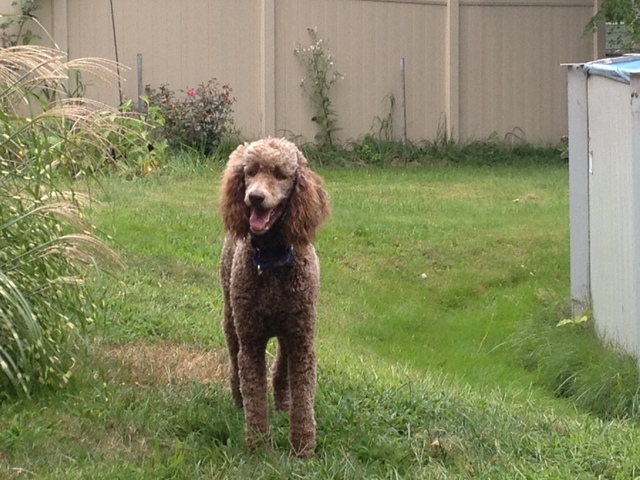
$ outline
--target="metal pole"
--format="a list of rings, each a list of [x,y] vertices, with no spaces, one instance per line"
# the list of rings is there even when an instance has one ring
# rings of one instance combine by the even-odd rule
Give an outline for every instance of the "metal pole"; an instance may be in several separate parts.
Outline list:
[[[144,107],[144,103],[141,97],[144,93],[143,80],[143,57],[141,53],[137,53],[137,79],[138,101],[138,111],[143,112]]]
[[[405,59],[406,58],[402,57],[400,62],[401,68],[402,93],[403,105],[403,142],[406,143],[407,141],[407,116],[406,93],[406,87],[405,64]]]
[[[113,1],[114,0],[110,0],[110,4],[112,27],[115,53],[116,67],[118,79],[118,85],[120,105],[124,104],[123,103],[123,95],[121,81],[121,77],[119,57],[117,40],[115,20]]]

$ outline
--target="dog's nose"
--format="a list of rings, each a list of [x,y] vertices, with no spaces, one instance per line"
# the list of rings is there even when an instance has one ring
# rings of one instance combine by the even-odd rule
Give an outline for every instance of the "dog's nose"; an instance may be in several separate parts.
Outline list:
[[[250,203],[254,206],[260,206],[263,202],[265,198],[265,197],[264,193],[257,191],[253,191],[255,192],[250,192],[248,196]]]

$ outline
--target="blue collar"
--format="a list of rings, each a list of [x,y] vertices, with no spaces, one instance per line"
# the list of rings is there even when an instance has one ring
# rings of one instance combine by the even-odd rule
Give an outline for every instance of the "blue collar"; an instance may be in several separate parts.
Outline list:
[[[252,239],[251,244],[254,250],[254,254],[252,259],[253,263],[258,269],[259,273],[263,270],[284,266],[290,263],[292,259],[293,249],[293,245],[288,246],[268,247],[258,247]]]

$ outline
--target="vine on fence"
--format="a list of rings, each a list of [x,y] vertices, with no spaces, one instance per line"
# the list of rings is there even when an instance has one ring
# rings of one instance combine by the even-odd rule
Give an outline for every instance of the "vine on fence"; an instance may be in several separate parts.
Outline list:
[[[321,146],[334,147],[334,133],[337,129],[337,116],[330,97],[331,88],[336,81],[345,77],[337,71],[334,64],[333,56],[329,53],[327,43],[318,36],[317,28],[306,28],[311,40],[310,46],[305,48],[300,45],[294,49],[294,54],[298,59],[304,69],[305,77],[301,80],[300,84],[310,99],[314,110],[314,114],[311,120],[318,125],[319,130],[315,137],[317,143]]]

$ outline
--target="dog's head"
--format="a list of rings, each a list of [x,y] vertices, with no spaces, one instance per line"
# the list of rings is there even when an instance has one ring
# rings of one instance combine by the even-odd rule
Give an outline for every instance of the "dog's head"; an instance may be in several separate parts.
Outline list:
[[[324,189],[321,177],[309,169],[307,160],[294,144],[284,139],[267,138],[247,144],[240,145],[231,155],[223,175],[220,202],[225,228],[236,237],[244,237],[248,234],[263,235],[275,227],[281,228],[285,242],[294,245],[313,241],[315,231],[330,212],[328,195]]]

